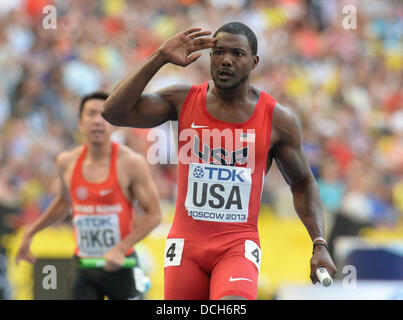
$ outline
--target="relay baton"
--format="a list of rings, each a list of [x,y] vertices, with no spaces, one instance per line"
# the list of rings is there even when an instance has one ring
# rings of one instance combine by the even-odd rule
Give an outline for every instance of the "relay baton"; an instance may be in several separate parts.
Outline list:
[[[106,263],[105,259],[103,258],[80,258],[79,260],[79,264],[80,268],[101,268],[105,267]],[[126,257],[122,266],[124,268],[130,268],[135,267],[137,263],[136,258],[132,257]]]
[[[322,285],[326,287],[330,286],[333,282],[332,278],[324,267],[319,267],[316,271],[316,275],[319,281]]]

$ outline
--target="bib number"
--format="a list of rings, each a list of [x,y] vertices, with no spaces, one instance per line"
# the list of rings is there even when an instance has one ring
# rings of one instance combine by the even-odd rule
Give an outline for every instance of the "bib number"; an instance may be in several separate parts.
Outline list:
[[[180,266],[181,262],[183,249],[184,245],[184,239],[167,239],[164,254],[164,267],[173,266]]]
[[[245,258],[246,258],[255,264],[258,269],[259,271],[260,269],[260,265],[262,253],[261,249],[259,247],[254,241],[250,240],[246,240],[245,243]]]
[[[83,256],[97,257],[102,256],[113,247],[121,240],[119,221],[118,215],[113,214],[111,215],[100,215],[96,216],[92,215],[77,215],[73,220],[76,235],[77,245],[79,249],[79,254]]]
[[[252,181],[250,168],[232,166],[212,165],[190,163],[189,166],[187,194],[185,204],[189,216],[196,220],[220,222],[247,222],[250,194]]]

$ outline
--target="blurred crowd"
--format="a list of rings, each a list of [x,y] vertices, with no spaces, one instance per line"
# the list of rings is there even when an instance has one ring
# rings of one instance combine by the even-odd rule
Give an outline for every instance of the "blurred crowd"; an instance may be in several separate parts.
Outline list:
[[[329,223],[335,223],[335,216],[340,215],[356,223],[374,226],[394,226],[403,213],[403,2],[398,0],[349,0],[159,0],[17,0],[0,2],[0,203],[6,207],[18,208],[18,217],[6,220],[14,227],[34,219],[48,206],[57,187],[55,157],[61,150],[70,148],[83,141],[77,126],[78,101],[82,95],[100,89],[110,91],[129,71],[133,70],[168,38],[176,33],[195,26],[213,31],[226,22],[241,21],[255,31],[258,41],[259,67],[251,74],[251,82],[272,95],[282,104],[294,110],[301,122],[305,150],[319,186]],[[176,83],[200,84],[210,78],[208,51],[198,61],[185,69],[170,65],[164,66],[145,90],[151,91]],[[264,202],[280,215],[294,214],[290,191],[275,166],[268,175],[263,196]],[[176,165],[153,165],[163,201],[175,202]],[[114,139],[127,143],[140,152],[147,153],[147,130],[125,129],[115,133]],[[44,29],[42,8],[48,4],[56,6],[57,29]],[[343,28],[343,21],[350,12],[342,12],[345,5],[353,5],[357,10],[357,29]],[[160,127],[169,132],[170,126]]]

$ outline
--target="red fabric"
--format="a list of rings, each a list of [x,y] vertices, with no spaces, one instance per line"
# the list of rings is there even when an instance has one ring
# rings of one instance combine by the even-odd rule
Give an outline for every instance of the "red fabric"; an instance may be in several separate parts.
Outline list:
[[[185,243],[191,241],[197,243],[197,249],[203,251],[207,248],[220,248],[225,251],[236,241],[252,240],[259,246],[259,238],[257,229],[258,217],[264,178],[266,174],[267,157],[270,146],[270,141],[273,111],[277,101],[267,93],[262,91],[253,113],[249,119],[242,123],[230,123],[222,121],[211,116],[206,107],[206,97],[208,86],[208,81],[199,86],[192,86],[180,113],[178,124],[178,157],[179,161],[178,170],[178,192],[175,216],[168,238],[185,238]],[[236,167],[252,168],[251,185],[248,210],[248,218],[246,222],[227,222],[195,220],[188,212],[185,205],[188,187],[189,163],[202,163],[208,166],[213,160],[211,155],[207,163],[202,161],[193,150],[196,135],[201,142],[199,150],[203,150],[203,144],[209,145],[210,150],[222,148],[230,154],[235,150],[239,150],[248,146],[249,150],[247,162],[242,165],[235,163]],[[228,131],[232,133],[232,150],[225,143],[225,139],[221,135],[221,141],[212,137],[203,138],[203,131],[205,127],[211,130]],[[249,144],[244,141],[240,142],[239,132],[246,133],[248,129],[255,132],[255,143]],[[191,257],[195,261],[201,263],[208,261],[216,263],[221,257],[212,255],[208,256]],[[181,141],[181,132],[186,136],[187,132],[191,132],[186,141]],[[220,212],[226,215],[229,211],[221,207]],[[214,272],[210,264],[204,268]],[[168,279],[168,282],[183,281],[179,279],[174,280]],[[169,271],[167,276],[177,273]],[[219,166],[223,168],[231,168],[231,166]],[[204,128],[194,128],[202,125]],[[185,162],[183,155],[187,156]],[[199,197],[201,193],[197,192]]]
[[[98,183],[93,183],[86,181],[82,174],[82,165],[86,155],[88,148],[86,144],[75,166],[71,183],[70,191],[73,207],[73,219],[78,215],[84,215],[88,213],[77,212],[77,206],[120,206],[121,208],[120,212],[115,212],[112,214],[117,214],[119,219],[120,231],[121,240],[124,238],[131,232],[133,223],[133,208],[131,203],[123,193],[120,186],[117,176],[116,168],[119,146],[117,143],[113,143],[109,174],[108,178],[104,182]],[[75,254],[79,255],[79,249],[77,243],[77,233],[74,229],[76,244]],[[110,190],[114,191],[103,195],[102,192],[106,192]],[[126,254],[132,253],[134,249],[130,249]],[[93,214],[103,215],[96,212]],[[84,197],[82,194],[84,191]]]
[[[244,256],[245,249],[244,240],[232,242],[230,249],[224,249],[220,247],[210,248],[207,246],[200,246],[200,243],[190,240],[185,241],[180,267],[172,266],[164,268],[164,299],[169,300],[217,300],[225,296],[234,295],[241,296],[251,300],[257,300],[258,271],[257,267]],[[206,262],[204,263],[198,263],[194,257],[198,257],[200,261]],[[191,281],[183,281],[183,279],[191,279]],[[211,264],[213,268],[209,267]]]

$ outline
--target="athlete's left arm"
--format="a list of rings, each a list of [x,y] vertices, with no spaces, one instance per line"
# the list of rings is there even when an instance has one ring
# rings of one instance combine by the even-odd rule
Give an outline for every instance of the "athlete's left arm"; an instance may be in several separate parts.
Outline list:
[[[161,217],[160,201],[157,188],[152,176],[147,162],[143,156],[137,154],[131,157],[130,161],[128,162],[129,166],[126,172],[131,172],[131,191],[133,199],[137,200],[144,213],[143,215],[136,215],[136,221],[134,221],[133,232],[128,236],[127,245],[128,249],[143,238],[149,233],[160,223]]]
[[[273,116],[273,126],[279,139],[272,148],[272,155],[278,167],[289,186],[293,195],[293,200],[295,209],[298,215],[305,226],[312,240],[318,237],[324,238],[324,209],[320,195],[318,186],[312,173],[303,148],[301,130],[296,117],[293,112],[277,103]],[[314,253],[311,262],[311,278],[314,284],[317,280],[316,273],[317,268],[323,266],[327,269],[330,275],[334,275],[337,270],[330,256],[325,247],[321,245],[314,246]]]
[[[124,170],[130,177],[130,185],[132,200],[137,200],[142,209],[143,214],[137,214],[131,232],[125,237],[112,249],[104,256],[107,263],[105,269],[111,271],[116,269],[123,264],[124,254],[138,242],[145,237],[160,223],[161,217],[160,201],[158,191],[152,177],[147,163],[143,156],[136,154],[127,155],[124,166]]]

